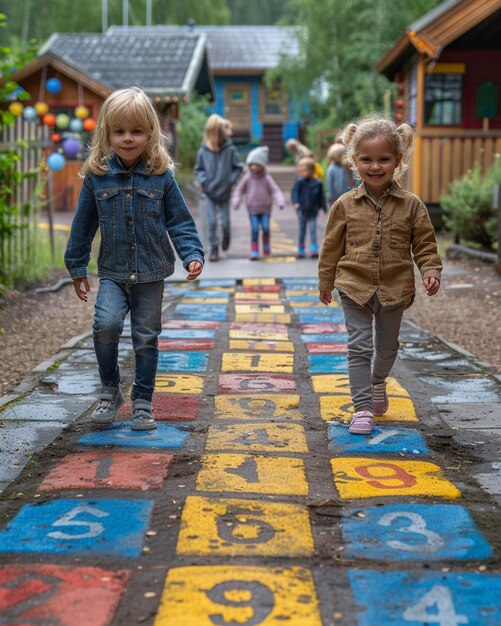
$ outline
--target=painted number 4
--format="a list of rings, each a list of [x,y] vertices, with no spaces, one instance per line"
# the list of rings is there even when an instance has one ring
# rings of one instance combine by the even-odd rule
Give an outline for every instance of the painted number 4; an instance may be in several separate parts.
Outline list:
[[[57,539],[79,539],[96,537],[104,532],[104,528],[103,523],[91,521],[77,520],[76,517],[81,514],[85,513],[91,516],[99,518],[107,517],[109,513],[88,505],[83,504],[74,508],[57,519],[52,525],[54,527],[70,527],[82,529],[86,528],[86,532],[72,533],[57,531],[49,532],[47,536]]]
[[[438,624],[441,626],[456,626],[470,623],[466,615],[456,614],[450,589],[442,585],[436,585],[427,593],[422,597],[416,605],[408,608],[403,614],[404,620],[408,622],[418,622],[424,624]],[[433,613],[430,613],[426,610],[436,606],[437,610]]]

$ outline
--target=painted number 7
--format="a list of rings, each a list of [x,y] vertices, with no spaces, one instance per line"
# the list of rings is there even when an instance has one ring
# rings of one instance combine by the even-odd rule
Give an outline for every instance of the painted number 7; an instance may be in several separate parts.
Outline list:
[[[104,527],[102,523],[74,519],[79,515],[83,513],[100,518],[107,517],[109,513],[88,505],[83,504],[77,506],[57,519],[52,525],[54,527],[71,527],[86,528],[86,532],[74,533],[70,533],[59,531],[48,532],[48,536],[57,539],[74,539],[93,538],[103,533]]]
[[[421,598],[417,604],[406,609],[403,615],[404,620],[408,622],[417,622],[425,624],[438,624],[441,626],[456,626],[469,623],[467,616],[458,614],[455,611],[451,592],[448,587],[441,585],[435,585],[432,589]],[[426,610],[436,606],[437,610],[430,614]]]
[[[208,617],[215,626],[229,626],[233,625],[244,626],[256,626],[264,622],[273,610],[274,606],[274,594],[268,587],[257,581],[230,580],[217,584],[205,593],[213,603],[222,605],[228,607],[238,607],[238,621],[226,619],[224,615],[220,613],[212,613]],[[243,622],[244,608],[250,609],[250,616]]]

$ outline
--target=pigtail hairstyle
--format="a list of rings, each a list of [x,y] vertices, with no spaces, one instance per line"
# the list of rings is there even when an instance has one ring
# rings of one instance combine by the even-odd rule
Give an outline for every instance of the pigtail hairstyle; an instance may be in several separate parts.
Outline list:
[[[362,140],[380,137],[384,138],[390,146],[394,155],[400,155],[401,159],[399,164],[395,171],[394,175],[395,179],[400,178],[407,169],[409,165],[414,145],[414,132],[409,124],[403,123],[398,126],[392,121],[386,118],[375,115],[370,115],[359,120],[357,124],[351,123],[344,129],[342,137],[343,141],[347,148],[347,160],[352,169],[355,178],[360,179],[360,178],[354,158],[358,153],[358,146]]]
[[[132,120],[136,124],[146,130],[148,138],[143,154],[143,159],[146,164],[150,174],[162,174],[168,169],[174,169],[174,164],[169,155],[166,148],[166,139],[161,130],[160,123],[156,109],[145,92],[137,87],[133,87],[115,91],[105,100],[101,108],[93,135],[89,156],[80,169],[79,174],[83,178],[89,171],[99,175],[105,175],[109,170],[106,160],[113,154],[110,144],[110,135],[114,128],[118,128],[125,118]]]

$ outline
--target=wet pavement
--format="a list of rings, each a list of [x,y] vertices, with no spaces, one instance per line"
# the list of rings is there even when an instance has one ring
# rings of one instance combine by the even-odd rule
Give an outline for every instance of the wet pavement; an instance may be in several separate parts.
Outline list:
[[[92,431],[89,418],[99,386],[91,336],[77,338],[33,372],[15,392],[3,399],[0,417],[0,625],[85,626],[264,626],[497,625],[501,623],[500,517],[501,495],[501,380],[492,369],[406,321],[402,325],[400,355],[389,382],[390,408],[369,437],[349,435],[346,425],[352,412],[347,379],[347,338],[342,311],[337,302],[327,308],[317,303],[315,260],[294,261],[294,223],[287,215],[276,217],[273,260],[255,263],[241,257],[248,244],[248,228],[243,217],[235,222],[233,253],[204,269],[204,278],[194,284],[172,280],[167,283],[154,406],[159,429],[144,433],[130,431],[130,402],[125,403],[111,428]],[[132,386],[133,356],[128,326],[119,352],[125,390]]]

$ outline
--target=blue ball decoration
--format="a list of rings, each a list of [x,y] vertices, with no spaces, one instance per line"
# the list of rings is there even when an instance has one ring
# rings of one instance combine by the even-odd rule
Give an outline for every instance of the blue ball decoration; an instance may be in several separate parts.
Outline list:
[[[64,156],[57,152],[53,152],[55,153],[50,154],[47,160],[47,165],[51,170],[55,172],[62,170],[66,164],[66,160]]]
[[[80,142],[76,139],[72,138],[68,138],[63,141],[62,146],[64,153],[70,157],[75,157],[77,156],[81,146]]]
[[[28,106],[24,108],[23,112],[23,116],[27,121],[31,121],[36,120],[38,116],[36,111],[34,107],[30,106]]]
[[[74,132],[81,132],[83,128],[83,121],[77,118],[73,118],[70,123],[70,130]]]
[[[57,78],[49,78],[46,82],[46,88],[50,93],[55,94],[62,90],[62,85],[61,81]]]

